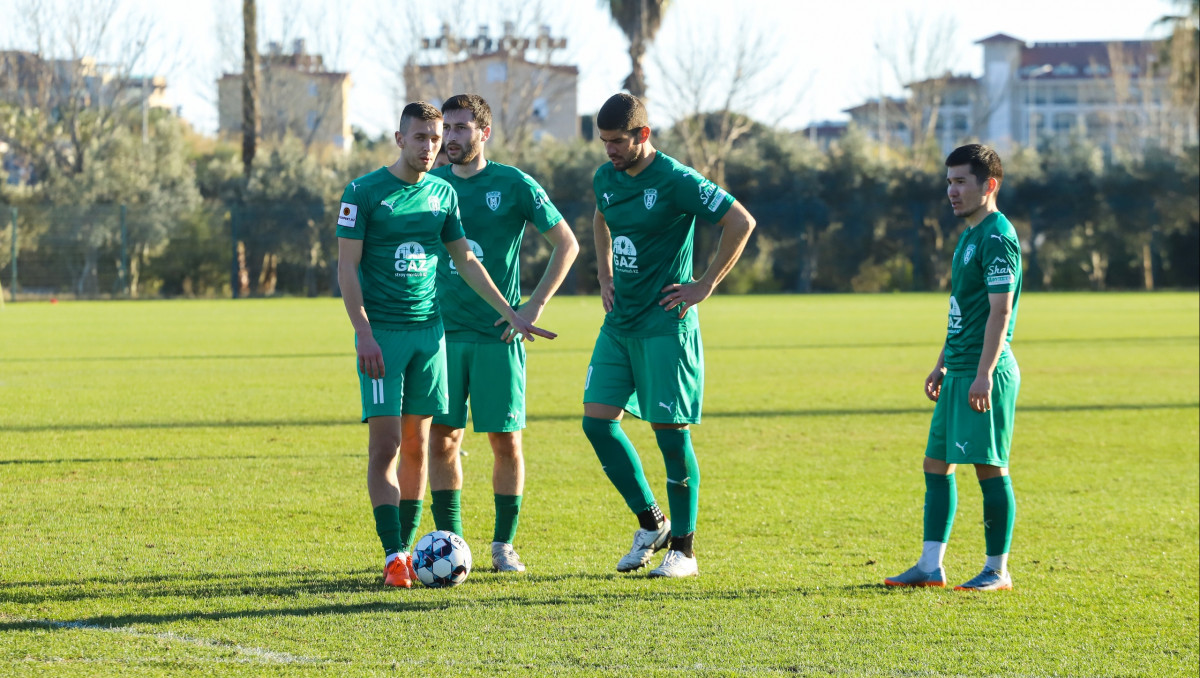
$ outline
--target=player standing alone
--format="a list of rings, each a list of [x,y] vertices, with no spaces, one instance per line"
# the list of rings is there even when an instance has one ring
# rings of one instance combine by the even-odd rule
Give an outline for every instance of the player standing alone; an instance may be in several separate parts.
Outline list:
[[[459,456],[466,424],[468,397],[475,431],[487,433],[494,454],[493,479],[495,518],[491,548],[493,568],[499,571],[524,571],[525,567],[513,548],[523,493],[524,473],[521,431],[525,424],[525,351],[521,341],[508,341],[513,331],[496,328],[504,320],[466,285],[453,264],[440,261],[437,272],[438,294],[445,326],[449,391],[449,413],[435,416],[431,430],[429,471],[433,514],[438,527],[462,535],[460,502],[463,473]],[[450,164],[431,173],[449,183],[457,192],[468,243],[512,307],[520,303],[519,254],[527,221],[548,239],[553,248],[545,272],[529,300],[516,311],[530,323],[536,323],[547,303],[563,281],[578,251],[577,240],[539,184],[519,169],[486,160],[484,145],[491,135],[491,109],[479,95],[457,95],[447,99],[441,110],[445,118],[445,148]]]
[[[696,305],[709,297],[740,256],[754,226],[753,217],[730,195],[692,169],[653,149],[646,110],[635,96],[619,94],[610,97],[597,114],[596,123],[610,161],[597,171],[593,182],[597,205],[594,222],[599,284],[606,317],[594,347],[585,382],[583,428],[607,475],[640,522],[630,552],[618,561],[618,572],[638,570],[669,543],[671,550],[650,576],[683,577],[699,574],[693,547],[700,477],[688,425],[700,422],[703,385],[703,354]],[[670,521],[664,517],[648,485],[637,453],[619,425],[624,410],[650,423],[665,461]],[[719,249],[702,277],[693,281],[693,235],[696,215],[722,227]]]
[[[1008,468],[1015,408],[1020,382],[1019,368],[1010,348],[1022,282],[1021,249],[1014,228],[995,205],[1003,174],[1000,157],[989,147],[973,144],[955,149],[946,159],[948,196],[955,215],[968,225],[958,242],[952,262],[951,296],[946,340],[935,367],[925,381],[926,397],[936,402],[923,463],[926,484],[923,553],[916,565],[902,574],[884,581],[889,586],[946,586],[943,558],[955,515],[957,496],[954,472],[957,464],[973,464],[982,490],[986,561],[981,573],[955,590],[987,591],[1012,589],[1007,563],[1016,509]]]
[[[426,452],[431,416],[447,411],[445,344],[435,293],[435,273],[439,243],[444,245],[464,279],[511,325],[513,331],[533,340],[532,333],[553,338],[521,317],[509,306],[469,248],[460,221],[456,194],[446,182],[426,174],[432,166],[442,138],[442,113],[425,102],[405,106],[395,137],[401,154],[397,162],[356,179],[345,188],[339,210],[337,232],[339,248],[338,279],[345,307],[354,328],[362,404],[362,419],[369,427],[367,484],[378,534],[385,552],[385,585],[409,587],[413,577],[409,552],[419,524],[426,481]]]

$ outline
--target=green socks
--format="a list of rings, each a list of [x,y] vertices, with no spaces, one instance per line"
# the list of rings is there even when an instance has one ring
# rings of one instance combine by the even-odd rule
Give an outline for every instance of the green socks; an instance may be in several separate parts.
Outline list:
[[[449,531],[462,537],[463,533],[461,514],[461,490],[431,490],[432,500],[431,508],[437,530]]]
[[[519,520],[519,515],[522,499],[521,495],[506,495],[494,494],[495,518],[493,542],[513,543]]]
[[[376,529],[386,556],[402,551],[400,535],[401,527],[398,507],[393,505],[382,505],[373,508]]]
[[[986,552],[987,556],[998,556],[1009,553],[1015,519],[1016,507],[1010,476],[1002,476],[979,481],[983,497],[983,510]]]
[[[957,505],[957,495],[955,474],[945,475],[925,473],[926,489],[924,511],[924,541],[947,543],[950,536]]]
[[[594,418],[585,416],[582,421],[582,428],[593,447],[605,473],[624,499],[627,505],[635,514],[650,509],[656,502],[645,478],[642,466],[636,451],[622,430],[618,421]]]
[[[398,510],[400,545],[399,551],[409,551],[413,545],[416,539],[423,506],[423,500],[403,500],[399,502]]]
[[[664,458],[667,480],[667,491],[670,513],[672,519],[671,532],[673,537],[682,537],[695,531],[700,479],[698,463],[691,442],[690,431],[683,429],[656,429],[655,433],[656,439]]]

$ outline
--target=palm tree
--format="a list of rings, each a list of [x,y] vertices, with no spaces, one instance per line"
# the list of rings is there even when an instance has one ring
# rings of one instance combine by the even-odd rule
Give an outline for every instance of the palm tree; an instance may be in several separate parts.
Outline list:
[[[669,5],[671,0],[600,0],[602,8],[606,4],[613,19],[630,41],[629,52],[633,69],[622,85],[631,94],[640,98],[645,98],[646,88],[642,63],[648,44],[652,42],[661,25],[663,16]]]

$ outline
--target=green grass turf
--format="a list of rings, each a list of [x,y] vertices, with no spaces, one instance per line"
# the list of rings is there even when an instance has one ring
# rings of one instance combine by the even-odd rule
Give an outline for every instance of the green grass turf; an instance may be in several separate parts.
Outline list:
[[[694,433],[703,472],[696,581],[654,581],[613,571],[636,525],[602,472],[579,427],[582,380],[601,313],[596,298],[556,298],[542,322],[561,338],[531,345],[526,499],[516,544],[530,572],[502,577],[481,568],[456,590],[382,590],[380,553],[364,484],[366,429],[360,423],[350,327],[339,299],[8,304],[0,318],[0,674],[81,675],[772,675],[1197,675],[1199,449],[1200,443],[1200,304],[1195,293],[1176,294],[1026,295],[1022,299],[1015,349],[1023,374],[1012,467],[1019,508],[1011,562],[1015,591],[988,595],[885,589],[881,580],[910,566],[920,551],[923,482],[920,465],[932,405],[920,393],[944,332],[945,295],[718,297],[702,306],[707,358],[705,421]],[[491,531],[490,456],[485,436],[468,432],[463,516],[469,542],[484,565]],[[983,558],[980,493],[970,469],[962,469],[958,517],[946,564],[955,584],[977,573]],[[631,420],[626,426],[665,505],[663,466],[647,425]]]

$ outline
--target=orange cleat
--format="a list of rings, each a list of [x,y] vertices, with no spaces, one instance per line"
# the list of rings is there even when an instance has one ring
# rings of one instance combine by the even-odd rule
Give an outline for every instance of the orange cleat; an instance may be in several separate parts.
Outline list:
[[[402,553],[385,566],[384,574],[384,585],[405,588],[411,588],[413,581],[416,577],[411,565],[411,555],[406,553]]]

